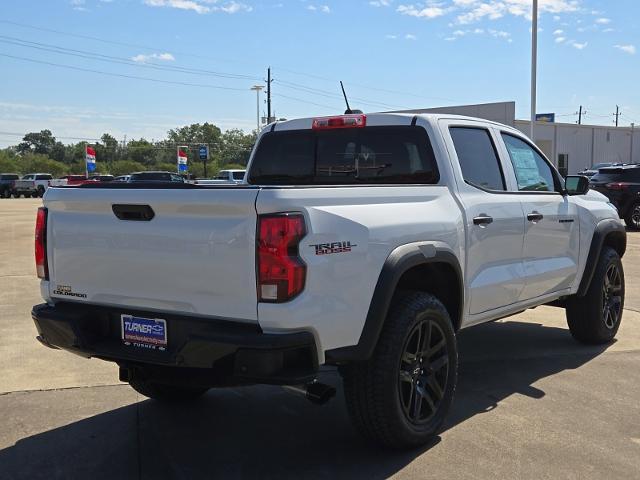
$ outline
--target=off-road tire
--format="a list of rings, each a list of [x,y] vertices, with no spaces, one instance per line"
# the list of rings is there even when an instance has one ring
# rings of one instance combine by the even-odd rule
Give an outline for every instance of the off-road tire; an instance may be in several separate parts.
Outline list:
[[[636,230],[640,230],[640,202],[635,202],[630,208],[628,213],[624,219],[627,226],[631,229]]]
[[[129,383],[131,387],[139,393],[147,397],[158,401],[170,403],[185,402],[193,400],[205,394],[209,388],[180,386],[164,384],[145,380],[132,379]]]
[[[593,278],[585,296],[580,298],[575,297],[568,300],[566,307],[566,317],[571,334],[577,341],[587,344],[605,344],[611,342],[618,331],[622,318],[625,292],[624,273],[620,257],[614,249],[605,246],[602,250]],[[619,283],[618,292],[613,286],[610,277],[613,269],[619,271]],[[612,320],[611,313],[616,313],[615,321]],[[611,305],[620,305],[615,308]]]
[[[457,378],[457,358],[456,335],[449,315],[443,304],[434,296],[420,292],[410,292],[396,298],[390,309],[372,357],[368,361],[354,363],[341,368],[348,412],[355,427],[364,437],[378,444],[395,449],[404,449],[424,445],[434,438],[443,423],[453,399]],[[431,370],[446,356],[447,365],[446,378],[437,387],[441,396],[434,410],[423,395],[418,396],[420,403],[419,412],[426,410],[431,416],[418,425],[409,419],[410,413],[405,410],[406,388],[414,389],[414,383],[409,383],[401,374],[407,375],[406,359],[408,345],[419,326],[432,321],[438,334],[435,340],[445,346],[446,350],[435,351],[432,363],[426,362]],[[437,393],[431,383],[437,374],[437,370],[421,377],[415,383],[422,381],[422,391]],[[437,348],[431,342],[426,350]],[[429,396],[430,402],[436,397]],[[430,336],[430,342],[435,338]]]

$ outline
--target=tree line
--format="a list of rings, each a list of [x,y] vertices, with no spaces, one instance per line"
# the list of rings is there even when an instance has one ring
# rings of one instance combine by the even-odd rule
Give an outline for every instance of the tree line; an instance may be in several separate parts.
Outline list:
[[[22,174],[38,172],[49,173],[57,177],[67,174],[85,174],[85,150],[88,143],[96,150],[96,173],[118,175],[128,174],[135,171],[156,170],[176,171],[177,146],[188,146],[189,173],[199,178],[204,178],[204,162],[199,159],[198,150],[201,145],[209,145],[209,159],[207,163],[207,177],[215,176],[220,169],[244,168],[249,158],[256,136],[255,132],[248,134],[238,129],[232,129],[222,132],[220,128],[210,123],[197,123],[169,130],[165,139],[151,142],[143,138],[120,142],[109,133],[103,134],[99,142],[83,142],[64,144],[57,140],[50,130],[27,133],[17,145],[0,150],[0,173],[17,173]]]

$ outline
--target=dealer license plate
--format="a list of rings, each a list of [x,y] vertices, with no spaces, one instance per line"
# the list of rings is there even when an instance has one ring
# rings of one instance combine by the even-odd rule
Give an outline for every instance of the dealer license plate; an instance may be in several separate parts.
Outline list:
[[[155,319],[139,317],[131,315],[121,314],[121,325],[122,339],[125,345],[132,345],[138,347],[161,350],[165,350],[167,343],[167,334],[166,321],[162,319]]]

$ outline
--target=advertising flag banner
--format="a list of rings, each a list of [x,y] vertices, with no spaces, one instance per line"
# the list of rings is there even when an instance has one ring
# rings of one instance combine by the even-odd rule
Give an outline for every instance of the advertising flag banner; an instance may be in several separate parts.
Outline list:
[[[87,145],[86,148],[85,156],[86,162],[87,172],[94,172],[96,169],[96,153],[94,147]]]
[[[187,154],[188,148],[187,146],[179,146],[177,150],[177,164],[179,172],[186,172],[188,169],[188,158]]]

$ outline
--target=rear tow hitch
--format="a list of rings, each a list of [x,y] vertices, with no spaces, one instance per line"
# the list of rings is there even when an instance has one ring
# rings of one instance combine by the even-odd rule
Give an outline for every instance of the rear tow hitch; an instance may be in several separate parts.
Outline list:
[[[321,383],[315,380],[304,385],[294,386],[284,386],[283,388],[293,393],[299,394],[303,396],[313,403],[319,405],[323,405],[336,395],[336,391],[335,387]]]

